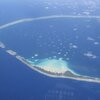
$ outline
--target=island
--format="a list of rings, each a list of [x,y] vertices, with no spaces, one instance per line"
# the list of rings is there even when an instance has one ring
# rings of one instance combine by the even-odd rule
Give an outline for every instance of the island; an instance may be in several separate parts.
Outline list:
[[[12,50],[6,50],[7,53],[13,56],[17,55],[16,54],[16,52]]]
[[[66,66],[66,68],[65,70],[65,67],[61,68],[61,71],[57,69],[55,70],[53,67],[51,68],[45,65],[45,66],[44,68],[42,64],[34,64],[30,63],[27,59],[17,54],[14,50],[8,49],[6,47],[1,41],[0,43],[0,48],[1,48],[7,52],[5,53],[7,53],[14,57],[24,64],[26,65],[33,70],[38,72],[49,77],[58,78],[63,78],[75,80],[82,81],[91,82],[100,83],[100,78],[98,78],[82,75],[78,74],[71,70],[70,68],[70,66]],[[34,21],[45,20],[49,19],[64,18],[74,18],[74,19],[78,18],[83,19],[83,18],[88,19],[100,19],[100,16],[84,16],[78,15],[80,16],[66,15],[53,15],[51,16],[47,16],[32,18],[28,18],[16,20],[14,21],[0,26],[0,30],[4,30],[3,29],[11,27],[17,24],[23,23],[23,22],[25,23],[33,21],[34,23]],[[75,45],[73,46],[71,47],[73,48],[77,48],[77,46]],[[91,54],[87,54],[90,56],[91,56]],[[76,30],[78,29],[73,29]],[[95,54],[94,57],[95,59]],[[60,66],[59,64],[58,67]],[[57,68],[57,64],[56,67]],[[68,67],[69,67],[68,69],[67,67]]]
[[[25,58],[18,55],[17,54],[16,58],[23,63],[33,70],[34,70],[49,77],[56,78],[63,78],[75,80],[80,81],[92,82],[96,83],[100,83],[100,79],[98,78],[88,76],[82,75],[77,74],[72,72],[69,70],[68,70],[63,73],[59,73],[55,72],[57,73],[50,71],[48,71],[38,66],[34,66],[28,62]]]
[[[0,44],[0,48],[5,48],[5,46],[1,41]]]
[[[89,82],[100,83],[100,78],[92,77],[78,74],[73,71],[69,68],[66,67],[66,69],[62,68],[64,69],[61,69],[61,71],[55,70],[52,68],[51,70],[49,65],[49,67],[44,66],[46,67],[42,67],[38,65],[31,64],[28,60],[21,56],[17,54],[14,50],[8,49],[7,50],[6,47],[1,41],[0,43],[0,48],[3,48],[1,49],[5,48],[4,50],[9,54],[12,56],[13,56],[18,60],[24,64],[26,65],[33,70],[38,72],[49,77],[56,78],[62,78],[75,80],[79,81],[83,81],[86,82],[84,81]],[[58,63],[58,68],[60,66]],[[48,62],[46,63],[50,63],[52,62]],[[57,65],[56,66],[57,68]]]

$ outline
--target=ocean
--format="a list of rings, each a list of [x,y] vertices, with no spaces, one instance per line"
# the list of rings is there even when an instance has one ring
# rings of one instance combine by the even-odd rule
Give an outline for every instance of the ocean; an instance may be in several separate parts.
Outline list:
[[[94,18],[95,19],[89,18],[52,18],[50,19],[46,19],[28,22],[25,23],[25,22],[14,25],[1,30],[0,33],[0,39],[6,46],[6,48],[14,50],[16,52],[23,57],[27,58],[25,59],[30,59],[31,57],[37,59],[54,58],[58,59],[61,58],[67,61],[68,63],[70,68],[80,74],[87,75],[100,78],[100,72],[99,74],[100,69],[99,64],[100,66],[99,59],[100,55],[99,51],[100,49],[99,45],[100,41],[99,32],[99,27],[98,27],[100,23],[99,23],[98,19]]]
[[[0,99],[3,100],[23,100],[21,99],[28,100],[67,100],[65,99],[72,100],[79,100],[82,98],[86,100],[90,99],[93,100],[98,99],[100,98],[99,93],[100,95],[100,84],[84,82],[67,79],[51,78],[41,74],[35,71],[30,69],[30,68],[23,64],[19,61],[17,60],[12,56],[6,53],[0,49]]]
[[[21,62],[17,60],[14,56],[12,56],[5,52],[7,48],[13,50],[19,55],[27,59],[31,59],[40,60],[47,58],[53,59],[54,58],[58,59],[61,58],[67,62],[69,68],[79,74],[84,75],[100,78],[100,28],[99,30],[100,23],[100,19],[92,18],[53,18],[51,19],[47,19],[21,23],[12,25],[12,26],[4,28],[5,29],[0,29],[0,41],[6,45],[6,49],[0,49],[0,100],[81,100],[79,99],[86,100],[100,100],[100,84],[96,83],[78,81],[69,79],[65,79],[53,78],[46,76],[31,69],[27,66]],[[91,3],[84,6],[84,3],[82,2],[81,6],[75,2],[71,2],[68,0],[66,4],[64,0],[58,2],[50,0],[43,0],[31,0],[18,1],[12,0],[0,0],[0,27],[5,24],[22,19],[29,18],[33,18],[56,15],[60,16],[61,15],[65,15],[78,16],[82,15],[89,16],[83,13],[85,12],[91,16],[100,16],[100,10],[99,5],[97,10],[94,2]],[[91,8],[91,4],[93,4],[92,6]]]

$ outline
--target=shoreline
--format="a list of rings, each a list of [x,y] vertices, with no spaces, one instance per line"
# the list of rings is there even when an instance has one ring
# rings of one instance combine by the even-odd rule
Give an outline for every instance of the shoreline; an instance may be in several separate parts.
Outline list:
[[[13,56],[22,63],[24,64],[31,69],[38,72],[39,73],[46,76],[54,78],[61,78],[74,80],[79,81],[87,82],[96,83],[100,83],[100,79],[95,77],[93,77],[82,75],[76,73],[75,74],[73,70],[72,72],[70,68],[64,73],[59,73],[61,74],[57,73],[49,72],[47,70],[39,68],[38,66],[34,66],[30,63],[23,57],[19,55],[14,51],[10,49],[6,49],[6,46],[2,43],[4,48],[4,45],[5,47],[6,51],[5,49],[6,53],[7,53],[12,56]]]
[[[74,76],[76,77],[73,77],[69,76],[71,77],[63,75],[61,76],[56,75],[52,75],[48,73],[38,70],[37,68],[33,66],[29,63],[27,62],[25,58],[18,55],[15,57],[24,64],[26,65],[33,70],[34,70],[40,73],[49,77],[55,78],[59,78],[70,79],[78,81],[91,82],[96,83],[100,83],[100,79],[92,77],[81,75],[80,76],[76,75]]]
[[[46,71],[48,70],[43,69],[39,69],[39,66],[35,66],[30,63],[23,57],[19,55],[14,51],[6,48],[6,47],[1,41],[0,43],[0,48],[5,49],[6,53],[7,53],[12,56],[13,56],[22,63],[25,64],[25,65],[33,70],[38,72],[46,76],[56,78],[63,78],[75,80],[80,81],[89,82],[100,83],[100,78],[93,77],[82,75],[76,73],[72,70],[69,68],[68,67],[68,71],[66,71],[66,73],[61,74],[63,75],[59,74],[58,76],[58,74],[54,72],[55,73],[51,72]],[[80,18],[80,19],[84,18],[88,19],[86,18],[93,19],[100,19],[100,16],[78,16],[64,15],[54,15],[50,16],[46,16],[33,18],[27,18],[16,20],[6,24],[0,25],[0,30],[10,27],[12,27],[14,25],[19,24],[24,22],[25,23],[33,21],[45,20],[49,19],[64,18]]]

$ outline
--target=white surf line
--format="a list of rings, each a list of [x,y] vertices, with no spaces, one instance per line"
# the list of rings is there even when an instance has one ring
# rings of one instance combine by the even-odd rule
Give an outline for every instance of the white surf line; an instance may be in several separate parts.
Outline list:
[[[79,16],[65,15],[54,15],[50,16],[46,16],[33,18],[26,18],[17,20],[6,24],[0,26],[0,30],[3,29],[4,29],[11,26],[21,23],[26,22],[36,21],[49,19],[62,18],[73,18],[77,19],[75,18],[83,19],[81,18],[89,19],[87,18],[92,19],[100,19],[100,16]]]

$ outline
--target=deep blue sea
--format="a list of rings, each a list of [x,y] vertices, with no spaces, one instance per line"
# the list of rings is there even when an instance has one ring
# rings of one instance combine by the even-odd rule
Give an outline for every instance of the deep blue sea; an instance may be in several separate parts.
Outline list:
[[[93,100],[100,99],[100,84],[84,82],[77,81],[66,79],[57,79],[48,77],[41,74],[37,72],[32,70],[22,63],[0,49],[0,100],[67,100],[65,99],[72,100],[79,100],[82,98],[86,100]]]

